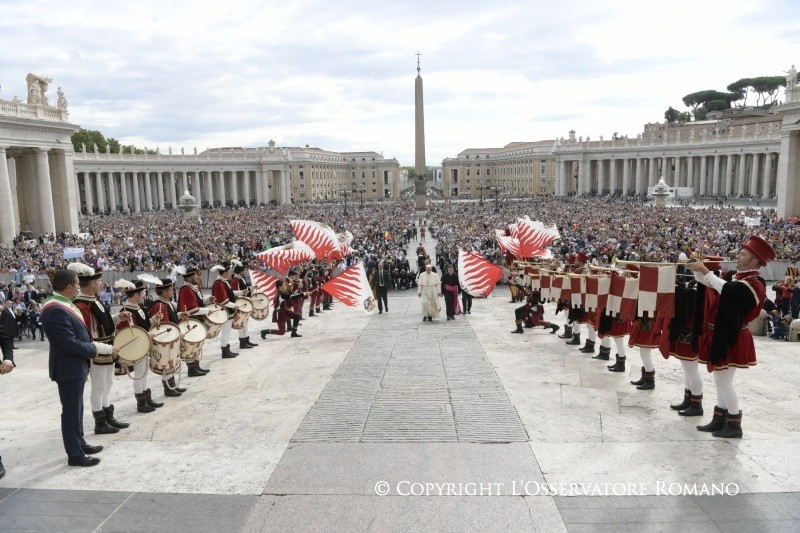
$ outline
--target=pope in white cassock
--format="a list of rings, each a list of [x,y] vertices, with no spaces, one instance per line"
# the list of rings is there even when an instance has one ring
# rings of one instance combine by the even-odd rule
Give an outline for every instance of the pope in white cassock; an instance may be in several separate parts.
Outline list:
[[[427,320],[432,321],[433,316],[438,317],[441,310],[438,299],[441,295],[441,281],[437,273],[432,272],[432,266],[427,264],[424,272],[421,273],[418,280],[418,295],[421,299],[423,316],[423,321]]]

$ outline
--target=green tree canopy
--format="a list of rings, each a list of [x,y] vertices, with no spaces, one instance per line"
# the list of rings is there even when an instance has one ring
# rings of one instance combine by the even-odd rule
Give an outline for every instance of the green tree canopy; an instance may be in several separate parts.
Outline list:
[[[742,107],[746,106],[749,93],[752,92],[756,94],[756,106],[771,104],[776,102],[779,90],[781,86],[785,86],[786,82],[785,77],[781,76],[761,76],[763,77],[743,78],[729,85],[727,89],[733,93],[737,93],[741,95],[739,99],[743,99]]]
[[[668,123],[672,123],[677,122],[681,114],[671,106],[665,111],[664,116]]]
[[[99,153],[105,153],[107,150],[108,142],[100,131],[92,130],[87,130],[83,128],[71,136],[71,138],[75,152],[82,152],[84,145],[87,152],[94,152],[94,146],[97,145]]]
[[[700,106],[704,105],[708,108],[707,103],[713,101],[723,101],[728,102],[728,107],[730,107],[730,102],[738,100],[741,98],[740,93],[735,93],[729,92],[727,93],[714,90],[703,90],[684,96],[682,100],[687,107],[691,107],[693,112]]]

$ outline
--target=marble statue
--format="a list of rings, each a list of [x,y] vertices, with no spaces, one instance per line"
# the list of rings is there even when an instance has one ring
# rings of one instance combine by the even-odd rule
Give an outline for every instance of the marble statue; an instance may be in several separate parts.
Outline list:
[[[172,155],[172,149],[171,145],[168,149],[168,154],[171,155]]]
[[[197,155],[197,149],[198,148],[194,147],[194,155]]]
[[[583,137],[581,136],[579,136],[578,141],[580,143],[584,142],[583,141]]]
[[[181,149],[181,155],[185,155],[185,151],[183,147]]]
[[[95,153],[99,153],[99,148],[97,144],[95,142],[93,145],[93,152]]]
[[[575,142],[576,138],[575,137],[575,131],[574,129],[569,131],[569,141],[571,142]]]
[[[794,65],[787,71],[785,71],[786,75],[786,90],[790,91],[794,90],[797,84],[797,71]]]
[[[268,147],[270,152],[272,153],[274,151],[275,147],[275,141],[271,139],[268,143]]]
[[[28,104],[33,105],[42,105],[41,92],[41,88],[40,84],[38,80],[34,80],[30,86],[29,91],[29,95]]]
[[[57,108],[61,110],[65,110],[68,108],[68,104],[67,100],[64,95],[64,93],[61,87],[58,87],[57,92],[58,97],[57,102]]]
[[[82,153],[86,154],[86,145],[85,143],[81,143],[82,151]]]

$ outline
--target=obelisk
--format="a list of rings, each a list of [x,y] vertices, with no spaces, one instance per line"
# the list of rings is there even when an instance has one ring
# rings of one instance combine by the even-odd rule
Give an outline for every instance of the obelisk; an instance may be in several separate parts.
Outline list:
[[[423,92],[423,85],[420,73],[420,62],[419,58],[421,54],[417,52],[417,70],[418,74],[415,80],[415,202],[416,211],[427,211],[426,182],[425,142],[424,125]]]

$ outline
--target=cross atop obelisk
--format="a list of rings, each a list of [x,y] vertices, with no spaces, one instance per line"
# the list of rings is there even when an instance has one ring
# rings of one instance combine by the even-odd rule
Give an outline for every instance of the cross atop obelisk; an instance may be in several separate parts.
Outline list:
[[[421,53],[417,51],[417,70],[418,74],[415,81],[415,171],[416,211],[423,211],[427,209],[426,186],[425,176],[426,172],[423,97],[423,85],[420,73],[420,57]]]

